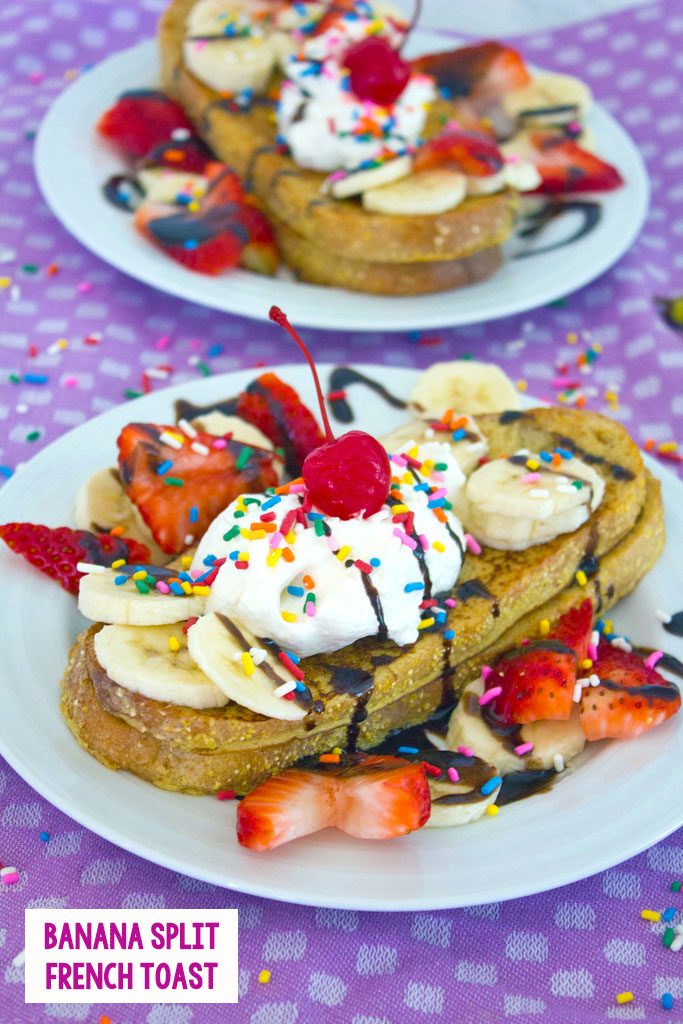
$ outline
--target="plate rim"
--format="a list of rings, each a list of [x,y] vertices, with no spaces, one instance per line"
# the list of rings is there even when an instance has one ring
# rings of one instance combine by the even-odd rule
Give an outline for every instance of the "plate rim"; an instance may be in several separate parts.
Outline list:
[[[0,722],[0,752],[14,770],[46,800],[72,819],[118,847],[153,863],[185,875],[195,877],[221,887],[293,904],[362,911],[398,912],[449,909],[473,905],[462,897],[437,899],[419,893],[402,899],[400,904],[355,899],[353,895],[281,892],[274,891],[272,882],[254,883],[209,870],[188,870],[188,863],[174,853],[161,853],[147,842],[129,836],[118,827],[81,811],[61,795],[48,772],[46,784],[40,770],[23,761],[3,732]],[[548,891],[593,875],[632,857],[660,841],[683,824],[683,808],[676,820],[660,818],[646,838],[629,845],[625,854],[592,857],[588,874],[569,865],[562,871],[555,870],[552,883],[549,887],[530,880],[528,884],[493,890],[490,895],[477,893],[476,904],[498,902]],[[43,465],[53,460],[60,446],[77,434],[79,440],[91,431],[102,427],[102,420],[121,418],[128,405],[121,403],[66,432],[37,453],[22,469],[0,489],[0,519],[9,494],[11,500],[17,492],[21,498],[22,476],[25,472],[42,473]],[[255,371],[247,367],[220,374],[202,381],[182,382],[135,400],[136,406],[144,414],[145,407],[170,402],[193,387],[203,392],[234,388],[236,378],[248,378]],[[409,367],[388,367],[381,364],[354,362],[345,365],[362,368],[364,372],[390,373],[409,382],[421,370]],[[647,467],[663,481],[678,488],[683,498],[683,480],[642,452]],[[287,363],[269,367],[273,372],[285,374],[293,368],[305,373],[307,367],[302,363]],[[323,362],[318,369],[326,376],[336,364]],[[91,758],[77,746],[74,753]],[[62,725],[58,704],[55,699],[54,707]],[[67,731],[67,740],[75,745],[74,737]],[[137,780],[145,789],[152,784]]]
[[[346,329],[361,332],[384,330],[408,331],[461,327],[489,322],[542,308],[551,302],[574,293],[605,273],[629,250],[644,227],[651,201],[651,186],[646,166],[640,151],[626,130],[602,103],[594,103],[594,109],[606,121],[633,165],[627,184],[633,187],[630,206],[635,211],[629,230],[618,236],[618,244],[603,252],[602,257],[586,261],[575,274],[568,292],[555,279],[531,300],[521,292],[519,298],[485,313],[453,317],[453,311],[446,313],[449,298],[457,305],[458,289],[432,295],[400,297],[367,295],[298,281],[280,282],[295,287],[290,301],[297,306],[295,317],[301,326],[321,330]],[[171,289],[163,286],[156,261],[133,270],[117,252],[116,244],[109,248],[89,235],[87,224],[79,221],[53,176],[53,147],[59,144],[62,113],[93,75],[130,62],[147,53],[156,61],[156,39],[143,40],[125,49],[109,55],[71,83],[57,96],[44,115],[38,129],[34,150],[34,170],[43,197],[54,216],[79,244],[114,269],[162,294],[206,308],[267,322],[268,298],[261,304],[248,296],[229,307],[211,296],[196,297],[195,276],[187,270]],[[326,310],[333,303],[349,314],[346,308],[352,304],[364,311],[359,319],[346,320],[341,327]],[[240,284],[259,276],[243,270],[234,270],[232,274],[237,287],[232,291],[239,294]],[[419,30],[420,38],[444,41],[435,30]],[[438,309],[443,299],[443,313],[429,312],[431,302]],[[489,281],[469,286],[467,291],[495,280],[495,274]],[[277,279],[265,278],[270,290]]]

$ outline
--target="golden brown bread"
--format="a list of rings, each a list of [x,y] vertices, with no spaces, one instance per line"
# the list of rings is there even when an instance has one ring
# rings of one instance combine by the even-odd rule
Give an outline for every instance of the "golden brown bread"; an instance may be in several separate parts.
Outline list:
[[[463,286],[487,279],[501,266],[502,258],[500,247],[493,246],[459,259],[407,263],[358,260],[329,253],[281,221],[273,220],[280,251],[287,266],[301,279],[317,284],[374,294],[405,296],[434,293]]]
[[[494,195],[467,199],[452,211],[432,216],[396,216],[367,213],[357,200],[337,200],[323,197],[319,191],[326,175],[300,168],[275,143],[274,109],[271,103],[255,103],[248,111],[238,111],[190,73],[183,63],[182,52],[186,15],[195,0],[173,0],[161,17],[158,32],[162,88],[182,105],[219,158],[233,167],[264,204],[266,212],[338,259],[403,264],[425,261],[455,260],[500,245],[512,231],[518,195],[509,189]],[[440,101],[434,104],[424,134],[427,139],[439,132],[444,120],[457,115],[457,103]]]
[[[202,793],[227,788],[243,794],[264,777],[307,754],[319,753],[355,739],[365,748],[379,742],[388,731],[422,721],[451,694],[455,694],[496,654],[536,631],[539,618],[555,619],[586,592],[598,609],[607,608],[634,587],[660,554],[665,534],[659,486],[645,471],[639,451],[620,424],[596,414],[555,408],[480,417],[477,422],[489,439],[493,456],[525,446],[533,450],[566,445],[589,460],[607,481],[603,502],[587,523],[573,533],[522,552],[485,551],[477,558],[468,553],[456,591],[460,604],[449,613],[448,626],[455,630],[456,640],[447,643],[439,632],[423,634],[415,645],[405,648],[368,639],[338,652],[304,660],[307,684],[320,705],[300,723],[269,720],[232,704],[223,709],[200,711],[160,704],[116,686],[99,669],[92,648],[93,628],[76,642],[62,685],[62,709],[79,742],[107,765],[128,769],[164,788]],[[575,573],[587,555],[595,556],[597,567],[584,591],[576,584]]]

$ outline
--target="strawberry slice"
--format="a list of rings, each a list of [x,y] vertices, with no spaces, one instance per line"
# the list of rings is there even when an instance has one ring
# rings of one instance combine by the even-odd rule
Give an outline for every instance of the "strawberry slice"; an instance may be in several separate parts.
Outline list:
[[[464,174],[479,177],[495,174],[504,167],[504,158],[494,139],[480,131],[451,129],[443,134],[425,143],[418,151],[415,157],[414,166],[416,172],[445,164],[453,165]]]
[[[517,51],[494,41],[487,41],[475,45],[467,46],[454,50],[422,56],[411,62],[413,69],[433,76],[441,90],[453,97],[468,98],[482,108],[494,102],[507,92],[528,84],[531,78],[523,59]]]
[[[248,233],[239,220],[242,207],[235,204],[225,204],[197,213],[179,210],[173,206],[148,202],[142,202],[135,211],[135,225],[146,238],[172,258],[193,271],[214,276],[237,266],[244,246],[248,240]]]
[[[580,722],[588,740],[597,740],[607,738],[626,739],[633,738],[655,727],[674,715],[681,708],[681,698],[678,688],[645,663],[635,652],[625,652],[602,640],[599,645],[595,671],[600,679],[600,686],[584,688],[580,706]]]
[[[206,166],[204,172],[208,180],[207,188],[202,200],[202,209],[206,210],[226,204],[243,204],[245,200],[245,193],[241,182],[237,174],[225,164],[215,161],[210,161]]]
[[[83,562],[110,567],[112,563],[122,559],[131,563],[148,563],[151,557],[148,547],[134,540],[109,534],[96,534],[86,530],[75,530],[66,526],[55,528],[31,523],[13,522],[0,526],[0,536],[10,548],[74,596],[78,596],[79,582],[84,574],[78,571],[77,564]]]
[[[573,704],[573,692],[579,660],[585,658],[590,639],[592,623],[592,604],[586,600],[563,615],[553,630],[545,637],[503,655],[494,666],[486,681],[486,690],[501,687],[502,692],[485,705],[485,715],[491,716],[502,725],[507,726],[545,720],[567,720],[570,716]]]
[[[575,651],[579,663],[586,659],[593,627],[593,607],[590,599],[586,599],[579,605],[575,606],[563,615],[549,634],[550,637],[564,644]]]
[[[247,233],[247,241],[242,251],[240,262],[241,266],[253,272],[271,276],[276,273],[280,261],[278,248],[273,229],[268,219],[260,209],[248,202],[239,208],[237,218]]]
[[[170,139],[174,131],[181,129],[192,133],[194,129],[182,108],[160,91],[145,89],[126,91],[99,119],[96,129],[100,135],[115,143],[129,156],[135,158],[143,157],[156,146]]]
[[[216,163],[215,157],[204,141],[196,136],[191,136],[185,139],[168,139],[152,147],[141,162],[140,167],[164,167],[171,170],[189,173],[204,174],[208,172],[208,168]]]
[[[118,438],[120,477],[127,494],[137,507],[162,550],[170,554],[177,554],[202,535],[219,512],[243,492],[263,490],[278,483],[272,452],[221,438],[217,448],[215,436],[201,432],[190,440],[177,427],[134,422],[124,428]],[[182,445],[179,449],[164,439]]]
[[[562,193],[599,192],[614,190],[623,184],[623,179],[616,168],[596,155],[584,149],[574,141],[560,134],[552,132],[530,132],[526,140],[525,154],[533,162],[542,178],[542,182],[536,191],[546,193]]]
[[[309,453],[323,443],[324,438],[312,413],[302,402],[295,390],[284,382],[275,373],[265,373],[250,383],[237,399],[237,414],[260,429],[272,442],[275,447],[284,450],[286,468],[291,475],[296,476],[300,474],[303,462]]]
[[[401,836],[422,827],[428,819],[431,809],[429,788],[422,766],[394,756],[377,756],[355,753],[341,755],[337,763],[325,763],[312,759],[260,784],[240,802],[237,811],[237,836],[240,844],[252,850],[264,851],[329,826],[334,826],[358,838],[383,839]]]

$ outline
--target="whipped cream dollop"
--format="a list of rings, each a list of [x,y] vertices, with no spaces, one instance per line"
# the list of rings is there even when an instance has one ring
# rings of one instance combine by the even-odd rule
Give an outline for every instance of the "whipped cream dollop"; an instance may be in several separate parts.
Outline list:
[[[293,485],[293,493],[274,495],[243,495],[216,518],[201,541],[192,565],[198,569],[218,559],[225,559],[214,582],[206,607],[240,622],[258,637],[269,638],[300,657],[335,651],[364,637],[377,636],[405,645],[416,641],[421,629],[446,618],[444,606],[422,607],[423,603],[451,590],[459,576],[465,548],[464,531],[449,506],[463,487],[465,478],[448,445],[431,442],[418,446],[411,443],[391,456],[394,484],[388,501],[374,516],[344,520],[326,516],[316,510],[304,511],[304,485]]]
[[[292,57],[283,64],[287,78],[282,84],[278,109],[278,132],[287,144],[297,165],[319,171],[353,170],[368,162],[407,152],[419,142],[425,123],[429,104],[435,99],[436,91],[433,78],[419,73],[413,74],[397,100],[390,106],[379,105],[369,100],[360,100],[351,92],[349,72],[334,59],[325,60],[322,64]]]

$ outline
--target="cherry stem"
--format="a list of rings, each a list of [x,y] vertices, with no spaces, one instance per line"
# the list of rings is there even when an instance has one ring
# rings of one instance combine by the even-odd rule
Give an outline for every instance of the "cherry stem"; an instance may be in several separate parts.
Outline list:
[[[422,11],[422,0],[415,0],[412,18],[407,28],[403,39],[399,47],[399,53],[403,50],[410,36],[420,20]]]
[[[309,349],[290,323],[285,313],[278,306],[272,306],[269,312],[269,318],[289,333],[305,356],[312,373],[317,394],[327,442],[333,442],[335,438],[330,425],[326,409],[321,385],[316,367]]]

